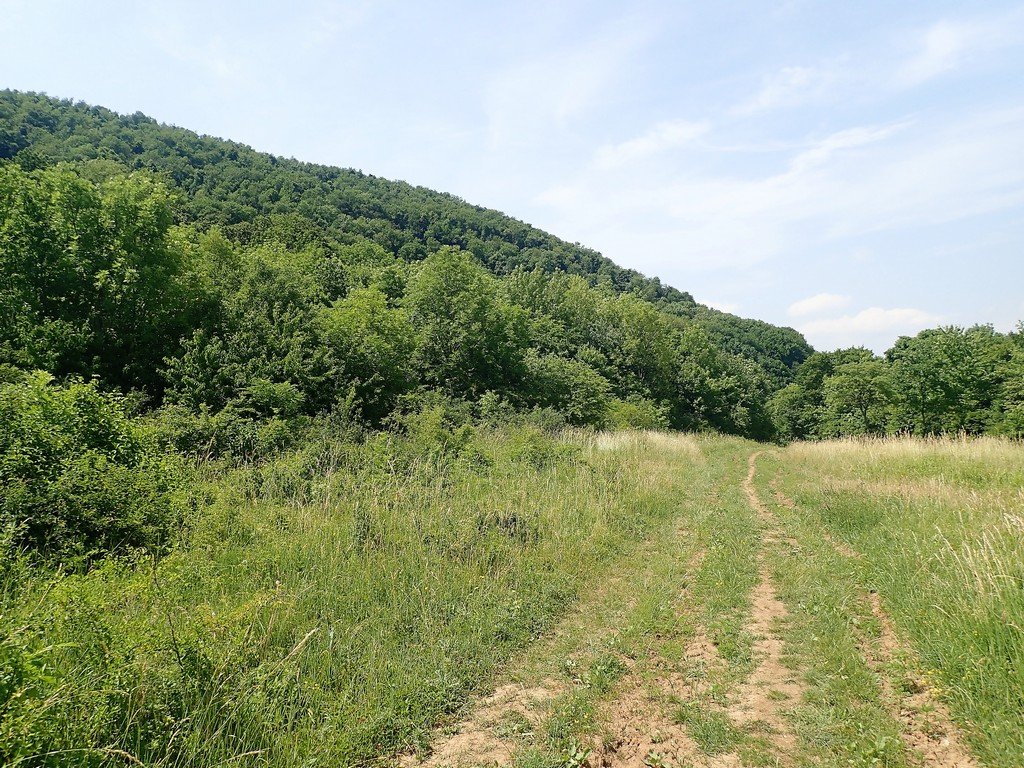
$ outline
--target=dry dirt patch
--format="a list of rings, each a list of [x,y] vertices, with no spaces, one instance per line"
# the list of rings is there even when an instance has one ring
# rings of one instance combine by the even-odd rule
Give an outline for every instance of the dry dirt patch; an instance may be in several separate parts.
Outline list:
[[[457,725],[455,732],[438,739],[433,745],[431,754],[422,760],[415,755],[404,755],[399,762],[405,768],[420,766],[427,768],[496,765],[507,765],[511,763],[512,754],[516,746],[515,740],[502,733],[502,725],[519,724],[523,726],[536,726],[543,718],[549,703],[565,690],[565,686],[555,681],[545,681],[543,685],[530,687],[514,684],[503,685],[478,703],[469,716]]]

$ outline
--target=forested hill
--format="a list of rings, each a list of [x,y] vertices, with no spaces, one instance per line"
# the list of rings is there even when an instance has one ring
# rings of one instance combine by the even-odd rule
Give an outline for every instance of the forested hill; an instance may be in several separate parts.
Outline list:
[[[14,159],[23,169],[63,162],[86,164],[85,174],[97,179],[119,168],[154,172],[179,193],[175,206],[177,218],[202,228],[218,225],[230,240],[247,245],[273,240],[294,248],[350,244],[357,238],[369,239],[405,262],[416,262],[447,245],[470,252],[495,275],[506,275],[518,269],[582,275],[592,286],[606,286],[616,293],[633,293],[669,314],[697,322],[722,349],[758,363],[776,388],[792,380],[793,371],[812,351],[801,335],[792,329],[735,317],[696,303],[690,294],[619,266],[592,249],[570,243],[499,212],[467,203],[455,196],[346,169],[311,164],[258,152],[247,146],[164,125],[140,113],[122,116],[107,109],[37,94],[0,91],[0,159]]]

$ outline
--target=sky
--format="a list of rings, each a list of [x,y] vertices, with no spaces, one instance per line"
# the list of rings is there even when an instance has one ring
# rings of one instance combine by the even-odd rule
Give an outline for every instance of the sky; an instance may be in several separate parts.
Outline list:
[[[794,1],[466,2],[371,0],[291,0],[287,2],[174,2],[0,0],[0,87],[39,91],[156,119],[301,160],[343,166],[456,194],[469,202],[498,209],[693,294],[698,301],[738,314],[798,328],[818,350],[862,344],[881,353],[899,336],[937,325],[987,323],[1008,331],[1024,318],[1024,2]]]

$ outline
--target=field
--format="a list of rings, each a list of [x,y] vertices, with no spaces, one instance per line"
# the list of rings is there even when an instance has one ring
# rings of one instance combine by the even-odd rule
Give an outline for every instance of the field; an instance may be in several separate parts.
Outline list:
[[[178,549],[159,561],[113,561],[84,575],[47,573],[21,560],[6,562],[0,586],[0,652],[3,664],[0,757],[5,765],[292,766],[386,764],[435,767],[498,764],[534,768],[598,766],[1024,766],[1024,446],[1006,441],[852,441],[766,446],[735,438],[639,433],[549,435],[524,427],[418,441],[381,436],[363,444],[324,441],[254,469],[200,464],[183,491],[194,511]]]

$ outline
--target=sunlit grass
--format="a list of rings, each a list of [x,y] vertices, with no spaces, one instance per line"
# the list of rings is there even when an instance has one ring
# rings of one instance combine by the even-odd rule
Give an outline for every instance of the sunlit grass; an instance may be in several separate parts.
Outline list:
[[[265,765],[356,764],[425,740],[435,721],[464,707],[468,693],[483,689],[509,654],[541,635],[612,563],[673,515],[699,451],[687,439],[646,434],[550,437],[526,428],[501,432],[481,431],[456,455],[386,435],[362,445],[326,442],[255,468],[200,467],[184,492],[194,510],[179,549],[159,562],[113,563],[87,574],[66,578],[8,559],[0,581],[0,644],[9,704],[0,714],[0,761],[6,765],[103,765],[135,760],[157,766]]]
[[[922,671],[931,677],[982,758],[992,765],[1018,766],[1024,755],[1024,503],[1024,444],[996,439],[892,439],[793,444],[778,461],[787,491],[799,501],[802,512],[862,555],[864,586],[878,589],[896,625],[918,656]]]

